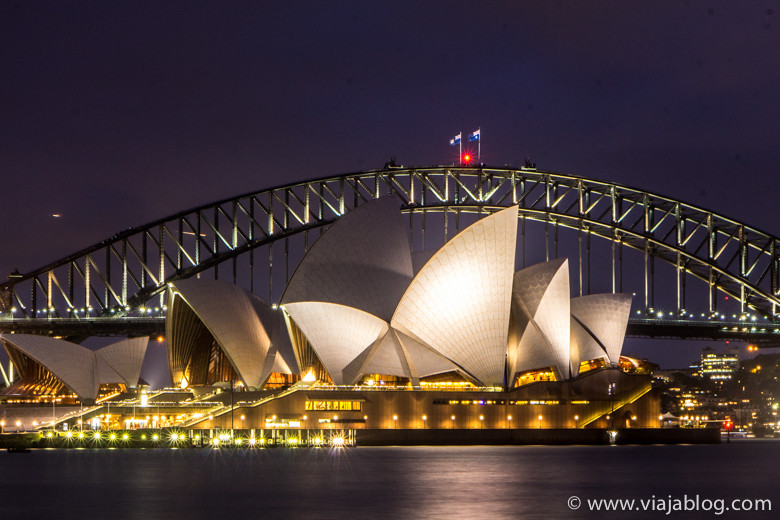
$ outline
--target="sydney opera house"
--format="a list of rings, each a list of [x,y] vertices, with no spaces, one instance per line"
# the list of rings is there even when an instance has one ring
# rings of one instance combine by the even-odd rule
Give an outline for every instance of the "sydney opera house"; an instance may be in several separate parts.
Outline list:
[[[22,395],[66,396],[65,404],[80,401],[86,404],[94,404],[101,390],[105,393],[122,389],[134,389],[138,386],[140,374],[148,343],[148,337],[131,338],[117,342],[94,351],[67,341],[41,336],[18,334],[0,336],[3,345],[18,375],[11,384],[1,391],[4,395]]]
[[[196,429],[231,428],[371,429],[572,428],[658,426],[659,400],[636,361],[620,356],[631,306],[631,295],[608,293],[571,298],[568,261],[561,259],[516,269],[517,207],[511,207],[485,216],[434,251],[413,251],[397,198],[385,197],[362,205],[340,218],[310,247],[292,275],[278,304],[270,304],[235,284],[203,279],[182,279],[169,284],[166,325],[168,368],[174,389],[160,391],[144,390],[145,406],[158,406],[155,418],[162,423]],[[3,393],[7,396],[27,392],[67,392],[85,402],[94,402],[104,385],[118,385],[126,401],[110,405],[119,424],[136,424],[137,409],[128,405],[138,384],[147,338],[131,339],[94,351],[61,340],[11,334],[0,338],[19,375]]]

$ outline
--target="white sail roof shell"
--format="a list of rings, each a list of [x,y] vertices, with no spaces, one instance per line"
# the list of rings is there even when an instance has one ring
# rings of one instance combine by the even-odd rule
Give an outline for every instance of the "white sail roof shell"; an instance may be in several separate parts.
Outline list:
[[[299,302],[326,302],[358,309],[389,322],[399,300],[413,277],[413,271],[410,247],[398,199],[392,196],[386,196],[366,203],[352,210],[335,222],[312,246],[301,261],[289,282],[281,300],[282,305]]]
[[[388,328],[385,334],[366,349],[347,366],[344,371],[345,381],[350,382],[356,382],[363,374],[381,374],[412,378],[413,376],[397,335],[393,329]]]
[[[288,333],[282,310],[272,308],[265,301],[253,294],[247,293],[252,301],[255,311],[270,337],[272,348],[275,348],[275,358],[270,372],[278,372],[286,374],[298,374],[300,371]]]
[[[95,352],[76,344],[64,340],[51,338],[44,336],[20,334],[4,334],[0,336],[6,349],[13,348],[17,349],[43,366],[63,382],[67,387],[81,398],[87,400],[93,400],[97,398],[99,386],[98,373],[98,362]]]
[[[475,380],[485,385],[499,385],[503,384],[517,228],[517,207],[513,206],[486,217],[465,229],[442,247],[420,270],[401,299],[391,321],[392,326],[422,344],[427,345],[455,363]]]
[[[578,321],[571,317],[571,344],[570,351],[572,370],[572,377],[576,377],[579,373],[580,365],[582,361],[586,361],[598,359],[609,359],[606,351],[599,343]]]
[[[125,379],[103,358],[99,356],[97,356],[98,377],[97,378],[100,383],[113,384],[113,383],[120,384],[126,383]]]
[[[121,381],[110,381],[103,375],[104,371],[101,366],[99,383],[118,382],[124,383],[133,388],[137,387],[148,344],[149,338],[145,336],[142,337],[130,338],[106,346],[96,351],[99,363],[101,360],[109,366],[121,379]]]
[[[590,295],[571,299],[571,315],[604,349],[611,363],[618,363],[620,356],[630,315],[632,296],[628,294],[618,293],[606,293]]]
[[[259,298],[235,285],[214,280],[194,279],[183,279],[175,282],[172,288],[196,314],[220,346],[245,385],[251,388],[262,388],[272,371],[275,359],[273,352],[268,356],[272,348],[271,332],[277,324],[271,323],[263,323],[256,310]],[[172,305],[176,305],[178,298],[170,298]],[[279,320],[283,319],[279,311]],[[168,313],[173,314],[170,307]]]
[[[407,336],[401,332],[393,329],[407,358],[411,373],[416,375],[416,377],[421,378],[446,372],[455,371],[463,372],[457,365],[429,347],[422,344]]]
[[[419,251],[413,252],[411,257],[412,259],[413,271],[415,275],[417,274],[432,257],[436,253],[437,249],[427,249]]]
[[[396,329],[390,328],[383,337],[376,341],[350,363],[344,370],[345,382],[356,382],[362,374],[376,374],[391,375],[409,378],[413,385],[419,384],[419,379],[427,376],[450,371],[457,371],[459,367],[430,348],[422,345]]]
[[[519,342],[515,345],[509,345],[509,369],[511,378],[519,372],[551,366],[557,369],[561,377],[568,377],[570,373],[570,342],[571,338],[570,311],[570,291],[567,259],[561,259],[535,265],[515,272],[512,294],[513,316]]]
[[[355,308],[326,302],[297,302],[285,304],[285,309],[306,337],[322,363],[336,384],[344,384],[345,380],[342,371],[367,348],[384,336],[389,327],[385,321],[371,314]]]

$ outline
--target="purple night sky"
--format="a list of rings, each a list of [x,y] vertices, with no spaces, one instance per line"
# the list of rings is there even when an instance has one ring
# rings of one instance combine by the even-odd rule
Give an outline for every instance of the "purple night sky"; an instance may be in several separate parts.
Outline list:
[[[482,128],[482,160],[489,165],[521,164],[526,156],[544,168],[622,183],[701,205],[779,236],[777,175],[780,163],[780,1],[743,1],[590,2],[541,0],[525,2],[165,2],[3,2],[0,6],[0,111],[0,169],[2,177],[0,272],[27,272],[116,233],[190,207],[261,188],[352,171],[379,168],[393,155],[404,165],[448,164],[456,160],[447,140],[458,132]]]

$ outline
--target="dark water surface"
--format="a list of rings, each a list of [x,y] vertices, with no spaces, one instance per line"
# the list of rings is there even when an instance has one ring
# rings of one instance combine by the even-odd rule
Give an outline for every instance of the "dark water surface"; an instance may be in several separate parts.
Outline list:
[[[667,446],[367,447],[340,449],[190,450],[35,450],[27,454],[0,453],[0,508],[3,518],[46,519],[171,519],[276,518],[280,519],[445,518],[780,518],[780,441],[742,441],[719,445]],[[773,511],[760,513],[704,511],[675,511],[666,516],[666,510],[588,513],[588,498],[665,499],[671,494],[674,500],[699,495],[701,499],[771,499]],[[566,500],[577,495],[583,504],[575,511],[569,508]]]

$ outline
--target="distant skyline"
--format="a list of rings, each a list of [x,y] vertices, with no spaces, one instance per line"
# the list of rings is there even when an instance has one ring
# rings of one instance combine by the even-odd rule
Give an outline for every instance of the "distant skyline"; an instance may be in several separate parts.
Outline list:
[[[456,162],[449,138],[482,128],[482,161],[489,165],[521,165],[527,156],[541,168],[613,181],[660,193],[715,211],[780,236],[776,197],[780,154],[780,19],[780,2],[659,2],[650,6],[616,1],[492,3],[460,2],[218,3],[198,2],[144,2],[6,3],[0,6],[0,61],[5,78],[1,85],[0,163],[4,194],[0,214],[4,230],[0,258],[0,277],[16,268],[25,273],[124,230],[191,207],[252,190],[328,175],[379,168],[392,157],[408,167]]]

